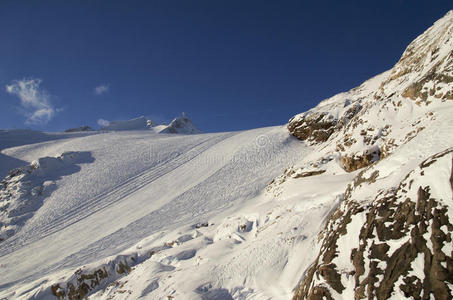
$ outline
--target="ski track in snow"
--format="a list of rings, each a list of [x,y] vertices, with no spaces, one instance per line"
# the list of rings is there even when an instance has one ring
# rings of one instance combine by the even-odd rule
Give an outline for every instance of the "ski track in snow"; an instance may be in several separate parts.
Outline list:
[[[121,183],[113,188],[86,200],[70,209],[65,211],[63,217],[55,221],[39,226],[34,227],[33,233],[34,239],[26,238],[26,242],[29,243],[37,239],[42,238],[62,229],[117,202],[154,181],[158,178],[186,163],[218,142],[234,134],[226,134],[217,136],[203,141],[188,149],[188,151],[178,155],[177,157],[162,162],[157,166],[132,177]],[[14,252],[15,248],[9,246],[8,251]]]
[[[271,127],[241,132],[197,135],[191,136],[165,136],[139,132],[132,134],[111,133],[65,140],[59,140],[30,145],[33,153],[28,152],[26,146],[7,149],[6,154],[27,161],[37,158],[33,156],[55,155],[63,151],[92,151],[95,162],[81,165],[82,170],[57,182],[59,188],[45,202],[43,206],[18,234],[0,244],[0,288],[4,289],[15,283],[36,280],[46,274],[66,268],[74,268],[116,254],[140,241],[144,238],[162,230],[168,231],[183,225],[190,225],[202,221],[258,194],[271,180],[303,155],[304,144],[289,136],[284,127]],[[113,180],[112,185],[102,188],[93,181],[92,170],[97,177],[106,177],[105,181],[112,179],[110,166],[103,165],[103,155],[110,161],[109,153],[119,156],[129,164],[120,177],[123,181]],[[135,165],[143,161],[143,153],[134,156],[129,153],[143,151],[143,143],[151,143],[155,151],[142,167]],[[74,188],[80,188],[81,196],[70,201]],[[110,148],[121,140],[129,145]],[[96,185],[97,194],[93,197],[91,185]]]

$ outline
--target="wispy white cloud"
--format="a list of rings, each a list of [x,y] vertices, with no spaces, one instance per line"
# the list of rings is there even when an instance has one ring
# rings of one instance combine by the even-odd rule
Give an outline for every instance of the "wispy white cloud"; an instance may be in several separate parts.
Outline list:
[[[109,125],[111,123],[107,120],[102,119],[98,119],[97,123],[102,127],[105,127]]]
[[[94,94],[96,95],[100,95],[104,94],[108,92],[110,87],[109,86],[108,84],[102,84],[94,88]]]
[[[40,79],[33,78],[29,79],[15,80],[9,85],[6,85],[6,90],[9,94],[16,95],[20,100],[21,106],[27,117],[26,124],[45,124],[51,120],[55,115],[57,111],[51,103],[50,100],[50,96],[45,90],[40,87],[42,80]]]

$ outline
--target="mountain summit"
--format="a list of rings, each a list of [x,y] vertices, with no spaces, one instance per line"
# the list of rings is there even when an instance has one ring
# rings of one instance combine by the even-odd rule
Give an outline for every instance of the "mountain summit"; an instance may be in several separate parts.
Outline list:
[[[185,116],[187,115],[183,114],[182,116],[174,119],[166,128],[159,132],[164,133],[169,133],[188,134],[192,134],[201,133],[201,131],[197,129],[190,119]]]

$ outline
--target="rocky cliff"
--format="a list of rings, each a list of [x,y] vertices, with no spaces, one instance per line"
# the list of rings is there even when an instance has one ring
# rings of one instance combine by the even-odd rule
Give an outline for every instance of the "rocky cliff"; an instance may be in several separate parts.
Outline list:
[[[356,88],[323,101],[312,110],[295,116],[288,122],[288,129],[292,135],[315,147],[316,151],[294,168],[293,173],[300,173],[304,170],[327,171],[329,164],[338,164],[343,170],[337,167],[336,172],[355,172],[355,178],[344,192],[342,202],[330,215],[324,228],[319,235],[320,250],[314,262],[304,274],[300,284],[296,289],[294,299],[433,299],[451,299],[453,295],[453,172],[452,123],[453,105],[453,11],[450,11],[409,45],[398,62],[392,69],[369,80]]]
[[[317,107],[291,118],[288,124],[288,129],[292,135],[313,145],[323,144],[323,148],[327,148],[340,155],[343,168],[349,172],[359,169],[387,156],[397,147],[412,139],[435,119],[436,111],[449,104],[453,97],[453,10],[446,15],[409,45],[398,62],[392,69],[369,80],[356,88],[323,101]]]

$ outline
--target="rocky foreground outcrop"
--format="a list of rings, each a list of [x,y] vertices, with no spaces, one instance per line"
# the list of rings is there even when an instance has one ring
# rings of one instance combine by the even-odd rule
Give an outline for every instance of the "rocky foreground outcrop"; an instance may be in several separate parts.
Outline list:
[[[335,299],[346,296],[352,299],[387,299],[393,296],[397,298],[431,299],[431,294],[436,299],[451,299],[453,292],[453,250],[452,243],[453,221],[453,149],[448,149],[429,158],[412,171],[396,186],[381,190],[372,201],[363,201],[360,195],[372,185],[378,185],[383,179],[378,168],[371,167],[361,172],[347,188],[342,204],[330,217],[325,228],[320,234],[321,250],[313,265],[307,271],[303,281],[293,299]]]
[[[310,111],[295,116],[289,121],[288,129],[291,134],[315,148],[314,153],[291,172],[296,173],[314,167],[329,171],[329,165],[338,164],[345,172],[358,172],[344,193],[342,202],[331,214],[319,236],[320,251],[311,266],[304,274],[292,299],[453,299],[453,149],[447,140],[452,140],[449,120],[452,111],[453,89],[453,12],[452,10],[409,45],[396,65],[390,70],[369,80],[356,88],[326,100]],[[421,162],[418,166],[412,163]]]

